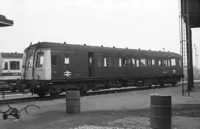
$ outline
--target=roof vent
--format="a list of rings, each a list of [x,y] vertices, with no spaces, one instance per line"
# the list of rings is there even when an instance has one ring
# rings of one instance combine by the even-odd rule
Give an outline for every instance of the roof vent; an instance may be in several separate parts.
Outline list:
[[[103,47],[103,45],[100,46]]]
[[[125,48],[128,49],[128,47]]]
[[[148,50],[151,51],[151,49]]]
[[[86,46],[86,44],[83,45]]]
[[[137,49],[140,50],[140,49],[141,48]]]
[[[63,43],[66,44],[66,42]]]
[[[115,46],[112,47],[115,48]]]

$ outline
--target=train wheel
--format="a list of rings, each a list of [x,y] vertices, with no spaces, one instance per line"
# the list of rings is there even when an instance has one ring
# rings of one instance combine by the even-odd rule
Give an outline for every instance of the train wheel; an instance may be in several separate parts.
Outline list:
[[[176,86],[177,82],[173,82],[172,85],[174,88]]]
[[[37,93],[39,97],[43,98],[45,95],[45,93]]]
[[[59,93],[50,93],[50,96],[54,98],[58,97],[59,95]]]
[[[164,83],[160,83],[160,87],[164,87],[166,85]]]
[[[12,92],[16,92],[16,88],[14,87],[13,87],[9,90]]]

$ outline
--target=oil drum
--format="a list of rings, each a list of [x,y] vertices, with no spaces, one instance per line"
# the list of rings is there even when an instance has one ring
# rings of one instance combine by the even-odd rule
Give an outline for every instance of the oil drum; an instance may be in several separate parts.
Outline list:
[[[66,112],[69,113],[80,113],[80,91],[76,90],[78,91],[75,90],[73,91],[66,91]]]
[[[152,129],[171,129],[172,119],[172,105],[171,96],[152,95],[151,94],[151,98],[150,102],[151,101],[150,105],[151,109],[151,112],[150,125]]]

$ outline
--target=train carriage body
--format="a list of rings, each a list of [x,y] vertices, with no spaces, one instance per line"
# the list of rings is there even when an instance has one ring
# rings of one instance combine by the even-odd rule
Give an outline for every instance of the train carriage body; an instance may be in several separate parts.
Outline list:
[[[17,79],[21,79],[21,74],[22,60],[23,54],[21,53],[0,53],[0,80],[1,82],[5,82],[8,83],[10,90],[15,91],[15,88],[17,87],[14,86],[16,82]]]
[[[83,45],[77,45],[62,43],[58,43],[40,42],[29,47],[25,50],[23,60],[22,79],[23,79],[32,83],[29,83],[36,93],[41,91],[36,89],[43,89],[42,92],[52,92],[52,89],[56,89],[58,91],[63,88],[65,89],[69,88],[71,84],[85,90],[92,89],[99,87],[105,88],[106,87],[117,86],[127,84],[132,82],[132,84],[137,85],[141,82],[142,85],[151,85],[155,83],[163,84],[170,83],[177,83],[183,75],[182,66],[181,56],[175,53],[167,52],[153,51],[145,50],[125,49],[102,47],[91,46]]]

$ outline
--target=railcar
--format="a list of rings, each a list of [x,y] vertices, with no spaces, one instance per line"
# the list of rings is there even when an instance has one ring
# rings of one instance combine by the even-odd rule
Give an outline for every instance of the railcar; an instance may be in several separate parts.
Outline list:
[[[147,86],[158,85],[163,86],[166,84],[170,84],[175,85],[183,76],[181,55],[170,52],[166,52],[146,50],[132,49],[125,48],[125,49],[112,47],[94,46],[83,45],[79,45],[63,43],[40,42],[32,45],[25,49],[23,57],[22,78],[24,83],[29,87],[30,87],[32,92],[37,94],[42,97],[47,94],[56,95],[60,93],[69,89],[79,89],[83,94],[89,90],[94,90],[110,88],[114,87],[135,86]]]
[[[1,80],[0,89],[2,89],[3,85],[2,86],[1,84],[4,84],[4,86],[5,87],[5,85],[9,85],[5,88],[8,89],[14,92],[17,89],[16,84],[17,79],[21,79],[21,73],[22,61],[23,53],[2,53],[4,52],[0,53],[0,82]]]

